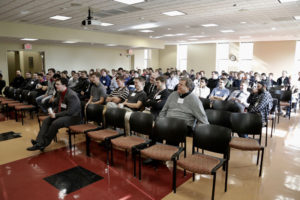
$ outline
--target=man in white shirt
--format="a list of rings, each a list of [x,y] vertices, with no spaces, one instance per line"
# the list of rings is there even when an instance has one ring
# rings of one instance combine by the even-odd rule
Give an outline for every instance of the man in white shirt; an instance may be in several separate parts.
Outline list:
[[[173,70],[170,74],[170,77],[167,81],[166,86],[167,84],[167,89],[172,90],[174,90],[175,86],[179,83],[179,81],[177,77],[175,77],[175,73]]]
[[[200,72],[197,72],[195,78],[194,82],[195,86],[195,87],[199,87],[200,85],[201,80],[201,76]]]
[[[207,81],[209,81],[204,77],[203,76],[200,80],[200,85],[196,86],[195,84],[195,89],[194,87],[193,94],[194,94],[199,98],[206,98],[208,97],[210,93],[210,89],[205,85],[207,85]]]
[[[247,100],[250,94],[247,90],[248,84],[249,83],[245,80],[243,80],[240,84],[240,90],[234,90],[230,95],[228,99],[228,101],[232,101],[236,102],[239,107],[243,110],[249,106],[249,103],[247,103]]]

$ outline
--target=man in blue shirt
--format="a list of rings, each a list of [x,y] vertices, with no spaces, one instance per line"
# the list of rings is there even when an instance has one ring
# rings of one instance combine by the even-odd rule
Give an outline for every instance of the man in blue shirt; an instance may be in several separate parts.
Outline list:
[[[229,96],[230,92],[226,87],[225,89],[225,84],[227,83],[227,79],[223,78],[221,78],[218,83],[219,85],[218,87],[214,88],[209,97],[209,99],[214,100],[224,100]]]
[[[107,91],[107,94],[110,94],[111,90],[110,89],[111,80],[109,76],[107,75],[107,71],[104,69],[101,70],[101,75],[100,82],[103,84]]]

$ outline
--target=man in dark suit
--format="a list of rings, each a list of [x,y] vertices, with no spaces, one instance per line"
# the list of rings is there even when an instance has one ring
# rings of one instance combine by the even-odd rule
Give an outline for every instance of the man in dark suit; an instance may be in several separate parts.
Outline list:
[[[150,94],[156,91],[157,87],[156,89],[155,79],[159,76],[158,75],[157,73],[152,73],[150,77],[150,81],[145,84],[144,91],[146,92],[147,96],[148,98]]]
[[[287,72],[286,71],[282,71],[282,77],[279,77],[277,80],[277,85],[279,86],[283,85],[281,86],[289,86],[290,84],[289,78],[287,76]]]
[[[145,103],[145,107],[149,107],[150,109],[150,111],[154,117],[155,118],[158,116],[164,105],[170,93],[166,87],[166,79],[162,76],[155,78],[156,82],[155,81],[157,89],[149,95]]]
[[[42,126],[36,139],[37,140],[31,140],[33,146],[26,149],[29,151],[39,150],[43,151],[43,149],[49,145],[54,137],[55,137],[57,133],[60,128],[67,127],[71,125],[79,124],[81,120],[81,106],[80,101],[76,93],[72,89],[67,88],[68,80],[64,78],[58,78],[55,83],[55,87],[57,88],[58,95],[55,101],[55,105],[57,105],[56,112],[49,110],[49,117],[43,121]]]

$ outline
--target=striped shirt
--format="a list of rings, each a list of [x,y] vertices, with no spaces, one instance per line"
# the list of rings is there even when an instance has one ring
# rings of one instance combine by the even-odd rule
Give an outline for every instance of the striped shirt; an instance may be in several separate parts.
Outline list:
[[[129,94],[129,91],[127,87],[122,87],[124,88],[117,88],[114,90],[113,91],[109,96],[110,97],[118,97],[123,101],[121,102],[125,101],[125,98],[126,100]]]

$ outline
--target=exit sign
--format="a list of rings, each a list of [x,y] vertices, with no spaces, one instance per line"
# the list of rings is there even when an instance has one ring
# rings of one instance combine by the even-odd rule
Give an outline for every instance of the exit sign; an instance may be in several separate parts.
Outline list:
[[[24,49],[27,50],[31,50],[32,49],[32,45],[28,43],[24,44]]]

